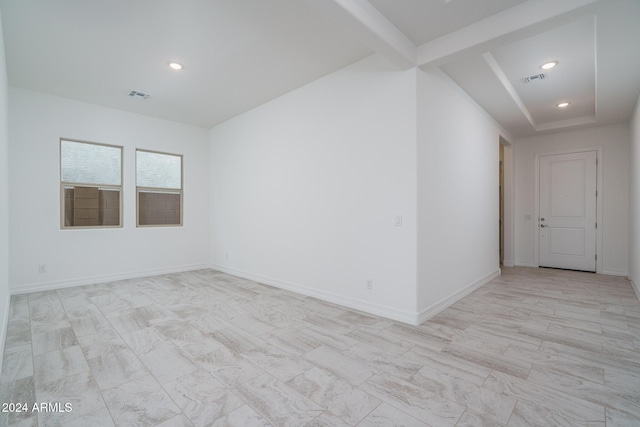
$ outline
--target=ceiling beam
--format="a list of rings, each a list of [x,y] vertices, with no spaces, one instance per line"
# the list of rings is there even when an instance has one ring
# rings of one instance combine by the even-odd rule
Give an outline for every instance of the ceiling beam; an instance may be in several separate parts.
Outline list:
[[[417,49],[417,63],[419,67],[428,68],[443,65],[461,55],[470,53],[481,54],[489,51],[507,42],[511,42],[531,36],[538,33],[555,27],[566,20],[594,12],[605,4],[605,0],[529,0],[456,31],[447,34],[421,45]]]
[[[352,34],[368,47],[385,57],[401,69],[405,70],[416,66],[417,50],[415,45],[394,25],[372,5],[366,0],[305,0],[310,4],[317,8]]]
[[[534,129],[538,126],[537,125],[533,117],[513,86],[502,69],[497,62],[491,53],[487,52],[482,55],[484,59],[505,89]]]

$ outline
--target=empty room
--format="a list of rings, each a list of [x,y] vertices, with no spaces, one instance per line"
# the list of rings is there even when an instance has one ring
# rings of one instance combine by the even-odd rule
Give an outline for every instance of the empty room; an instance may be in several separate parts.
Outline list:
[[[0,0],[0,426],[217,426],[459,426],[640,426],[640,0]]]

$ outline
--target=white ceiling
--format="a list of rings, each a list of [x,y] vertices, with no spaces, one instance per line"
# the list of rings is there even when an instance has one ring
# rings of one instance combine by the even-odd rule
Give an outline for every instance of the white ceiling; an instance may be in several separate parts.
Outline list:
[[[369,55],[372,50],[358,42],[339,26],[307,4],[296,0],[29,0],[0,0],[9,82],[13,86],[206,127],[210,127]],[[153,95],[146,100],[127,97],[131,89]],[[168,61],[180,61],[186,67],[177,73],[166,66]]]
[[[180,0],[179,0],[0,0],[9,82],[13,86],[206,127],[210,127],[376,52],[403,69],[440,67],[502,125],[511,138],[539,133],[628,121],[640,90],[640,0]],[[545,72],[538,67],[547,60],[559,60],[559,66],[546,72],[547,78],[526,84],[521,78]],[[150,93],[152,97],[144,101],[127,96],[131,89]],[[174,60],[186,65],[179,73],[168,68],[166,62]],[[554,106],[565,99],[572,104],[561,111]]]

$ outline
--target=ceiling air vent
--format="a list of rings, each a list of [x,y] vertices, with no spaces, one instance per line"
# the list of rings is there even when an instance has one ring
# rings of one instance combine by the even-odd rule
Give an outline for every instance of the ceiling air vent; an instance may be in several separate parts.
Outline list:
[[[151,95],[140,91],[132,90],[129,92],[129,96],[131,97],[144,99],[148,99]]]
[[[547,74],[541,73],[542,74],[538,74],[523,78],[523,80],[525,83],[529,83],[533,82],[537,80],[541,80],[547,78]]]

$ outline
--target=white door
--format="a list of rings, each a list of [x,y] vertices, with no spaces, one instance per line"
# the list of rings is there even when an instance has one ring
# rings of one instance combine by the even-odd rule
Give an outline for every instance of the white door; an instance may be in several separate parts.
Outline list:
[[[539,243],[539,266],[588,271],[596,271],[596,231],[597,151],[587,151],[567,154],[540,156],[539,161],[539,217],[538,221]]]

